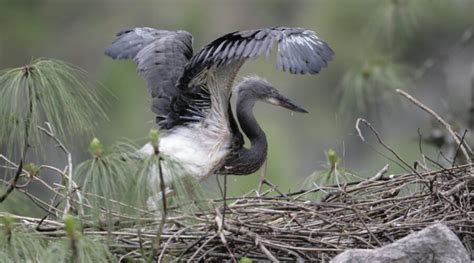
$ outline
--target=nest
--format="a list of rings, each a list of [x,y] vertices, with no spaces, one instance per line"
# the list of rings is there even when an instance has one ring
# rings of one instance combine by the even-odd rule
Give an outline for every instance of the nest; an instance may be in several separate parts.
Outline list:
[[[370,145],[363,135],[361,125],[368,127],[383,147],[397,158],[410,173],[385,177],[386,168],[372,177],[364,180],[343,182],[339,177],[337,185],[325,186],[314,185],[311,189],[283,194],[273,187],[265,192],[220,200],[199,201],[212,204],[205,209],[182,212],[195,204],[180,203],[180,207],[167,208],[164,194],[162,214],[156,215],[139,205],[144,202],[133,204],[117,199],[117,191],[109,187],[112,181],[99,181],[105,176],[93,176],[100,191],[92,193],[78,186],[72,179],[73,166],[71,153],[59,139],[50,124],[46,122],[46,128],[37,127],[55,142],[66,156],[67,164],[61,169],[47,165],[23,165],[23,159],[17,164],[0,154],[0,168],[15,171],[11,179],[0,179],[8,188],[0,198],[0,204],[14,191],[22,192],[37,206],[46,212],[45,218],[33,218],[14,216],[15,221],[0,213],[6,235],[0,235],[0,241],[10,245],[17,234],[12,234],[16,227],[21,230],[19,240],[34,240],[26,246],[17,250],[19,257],[36,259],[38,255],[24,256],[36,244],[36,251],[45,250],[54,254],[61,250],[47,250],[51,244],[64,248],[68,260],[76,261],[81,246],[93,252],[103,249],[106,255],[93,262],[110,262],[114,256],[120,261],[219,261],[247,262],[252,261],[299,261],[326,262],[344,250],[354,248],[372,249],[383,246],[435,223],[443,223],[456,233],[472,256],[474,245],[474,214],[471,203],[474,196],[473,149],[463,140],[466,133],[460,138],[449,124],[433,111],[404,91],[396,91],[429,114],[446,128],[455,143],[453,149],[456,153],[451,163],[455,164],[458,151],[462,162],[469,164],[429,172],[425,165],[419,165],[424,172],[414,169],[380,138],[379,133],[365,119],[358,119],[355,128],[361,140]],[[102,158],[97,168],[107,172],[107,178],[119,181],[118,177],[131,178],[120,153],[116,159],[119,165],[112,163],[113,155]],[[46,201],[27,190],[31,181],[40,184],[54,194],[52,200]],[[50,185],[39,176],[40,169],[61,177],[61,184]],[[94,160],[103,154],[101,143],[93,141]],[[159,156],[152,156],[151,166],[159,169]],[[71,214],[77,215],[80,220],[81,229],[76,222]],[[138,170],[138,175],[149,170],[149,166]],[[79,244],[84,240],[91,241],[88,246]],[[65,247],[58,243],[68,243],[62,241],[69,241],[69,245]],[[165,192],[164,183],[159,190]],[[34,242],[37,236],[42,242]]]
[[[112,237],[115,242],[110,249],[120,259],[130,258],[143,259],[144,248],[154,247],[155,257],[159,262],[172,260],[205,261],[241,260],[247,258],[258,261],[262,260],[279,261],[305,261],[326,262],[342,251],[353,248],[364,248],[369,249],[382,246],[435,223],[441,222],[455,232],[472,256],[474,237],[474,214],[471,202],[474,195],[474,177],[471,164],[442,170],[425,172],[414,171],[406,174],[386,177],[380,173],[366,180],[322,187],[318,185],[312,189],[286,194],[282,194],[272,188],[261,196],[251,196],[226,199],[229,205],[224,208],[222,200],[213,200],[218,203],[212,211],[194,213],[190,215],[179,215],[170,208],[164,228],[160,230],[156,218],[140,225],[127,225],[123,222],[116,225],[115,229],[108,231],[86,226],[83,230],[84,234],[94,236]],[[42,220],[41,234],[55,237],[64,235],[64,230],[54,221]],[[22,223],[37,228],[39,219],[23,218]]]

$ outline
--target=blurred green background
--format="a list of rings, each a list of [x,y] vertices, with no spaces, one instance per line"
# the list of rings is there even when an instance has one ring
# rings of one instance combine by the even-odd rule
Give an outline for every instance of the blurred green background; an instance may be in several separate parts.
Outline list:
[[[133,61],[113,61],[103,54],[104,49],[113,41],[115,33],[126,28],[144,26],[173,30],[185,30],[193,34],[195,52],[208,42],[227,32],[280,25],[314,30],[331,45],[336,54],[335,59],[320,74],[313,76],[295,76],[277,71],[273,61],[258,60],[247,63],[238,77],[254,74],[264,77],[278,89],[308,110],[311,114],[292,114],[288,111],[265,104],[257,105],[255,110],[257,118],[266,132],[269,143],[268,176],[282,191],[297,190],[306,176],[317,170],[325,169],[327,149],[334,149],[342,159],[341,165],[363,177],[372,175],[390,161],[376,151],[384,152],[370,135],[365,134],[376,150],[361,142],[354,129],[355,120],[359,117],[367,118],[378,129],[384,140],[411,164],[420,157],[417,129],[427,136],[434,130],[429,116],[397,96],[394,89],[398,88],[407,90],[443,116],[458,123],[460,128],[466,127],[471,101],[471,79],[473,75],[474,48],[471,38],[474,21],[474,0],[416,0],[409,1],[397,0],[328,0],[324,1],[270,0],[137,1],[127,0],[102,1],[56,0],[0,0],[0,69],[21,66],[38,57],[57,58],[79,66],[89,72],[89,78],[98,82],[103,90],[101,100],[106,104],[110,120],[102,123],[95,133],[106,145],[127,138],[143,143],[154,124],[145,82],[137,75]],[[258,175],[229,177],[229,190],[232,195],[245,193],[258,186]],[[87,146],[91,138],[78,139],[72,147],[76,164],[88,157]],[[440,158],[438,147],[423,144],[423,152],[435,160]],[[389,173],[398,173],[404,170],[393,164]],[[216,178],[210,177],[206,187],[214,188]]]

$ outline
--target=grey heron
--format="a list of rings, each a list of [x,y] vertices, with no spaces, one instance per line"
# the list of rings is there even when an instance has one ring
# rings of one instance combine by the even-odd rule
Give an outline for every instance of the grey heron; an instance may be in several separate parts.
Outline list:
[[[119,32],[114,42],[104,52],[113,59],[123,59],[132,58],[137,65],[137,71],[146,80],[149,92],[152,98],[152,110],[156,115],[156,122],[160,131],[159,152],[180,165],[183,171],[201,180],[212,174],[225,174],[244,175],[253,173],[261,167],[267,157],[267,140],[265,134],[255,119],[252,110],[255,103],[261,101],[280,106],[296,112],[307,112],[275,89],[269,82],[257,77],[246,78],[234,87],[234,78],[246,60],[256,58],[263,54],[268,58],[273,48],[277,43],[276,68],[295,74],[316,74],[331,60],[334,53],[327,43],[312,31],[300,28],[277,27],[228,33],[204,46],[200,51],[193,55],[192,42],[192,35],[184,31],[169,31],[144,27],[130,29]],[[230,99],[233,93],[237,96],[236,109],[237,121],[231,107]],[[172,180],[165,164],[163,170],[165,181]],[[250,140],[250,148],[245,148],[243,133]]]

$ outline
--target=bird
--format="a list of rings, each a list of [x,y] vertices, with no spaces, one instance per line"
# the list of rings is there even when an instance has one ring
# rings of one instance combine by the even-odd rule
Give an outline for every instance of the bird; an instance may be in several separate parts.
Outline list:
[[[200,180],[215,174],[226,175],[247,175],[256,172],[266,160],[268,144],[265,134],[253,115],[253,108],[256,102],[260,101],[279,106],[295,112],[308,112],[282,94],[269,82],[257,76],[245,77],[239,84],[234,84],[238,72],[246,61],[262,56],[269,57],[276,45],[276,68],[292,74],[316,74],[332,60],[334,52],[329,45],[313,31],[301,28],[276,27],[230,32],[207,44],[195,54],[193,50],[193,38],[190,33],[182,30],[164,30],[147,27],[137,27],[120,31],[110,46],[105,50],[105,54],[113,59],[132,59],[137,65],[137,72],[145,79],[152,102],[151,110],[156,116],[156,122],[160,135],[158,150],[159,154],[178,164],[182,172]],[[164,163],[163,174],[166,183],[173,179],[173,171]],[[237,96],[234,116],[230,100],[233,95]],[[244,135],[249,139],[250,147],[245,146]],[[144,150],[153,151],[151,145],[145,145]]]

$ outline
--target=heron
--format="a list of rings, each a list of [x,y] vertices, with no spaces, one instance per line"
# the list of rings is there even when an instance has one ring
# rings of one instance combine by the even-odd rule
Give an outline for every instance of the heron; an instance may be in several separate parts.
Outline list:
[[[255,102],[260,101],[279,106],[295,112],[308,112],[281,93],[267,81],[257,76],[244,78],[240,83],[234,85],[237,74],[246,61],[264,55],[267,59],[272,53],[273,48],[277,45],[276,60],[276,68],[294,74],[317,74],[332,58],[334,53],[330,46],[313,31],[301,28],[277,27],[232,32],[224,35],[207,44],[198,52],[193,54],[193,38],[190,33],[180,30],[174,31],[157,29],[146,27],[139,27],[120,31],[111,45],[106,49],[105,54],[114,59],[133,59],[137,66],[138,73],[145,79],[152,102],[152,111],[156,116],[156,121],[160,134],[158,152],[177,163],[184,172],[200,180],[214,174],[229,175],[246,175],[256,172],[264,163],[267,156],[268,143],[264,132],[258,123],[253,113]],[[166,181],[172,180],[172,174],[164,164],[163,175]],[[236,118],[233,112],[230,99],[232,95],[236,96]],[[250,147],[244,145],[244,135],[249,139]],[[144,150],[153,151],[150,145],[146,145]]]

